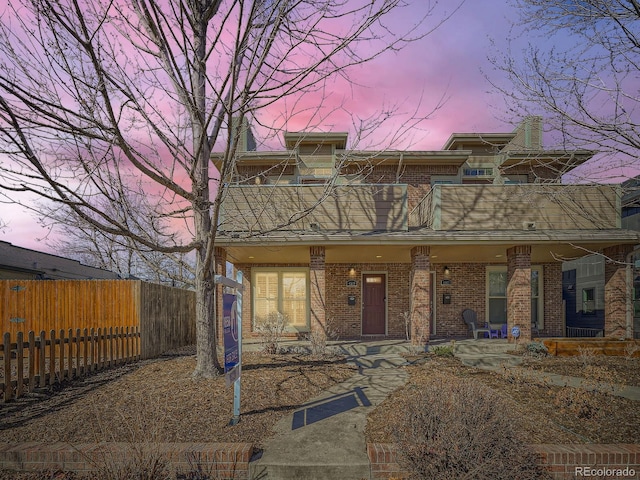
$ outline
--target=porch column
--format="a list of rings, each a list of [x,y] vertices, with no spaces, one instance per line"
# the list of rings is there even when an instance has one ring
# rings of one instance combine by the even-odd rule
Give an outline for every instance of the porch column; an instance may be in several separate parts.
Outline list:
[[[410,279],[411,285],[410,298],[411,340],[413,345],[425,345],[429,342],[430,332],[431,310],[430,265],[430,246],[419,246],[411,248],[411,257],[412,265]]]
[[[517,342],[531,342],[531,245],[518,245],[507,250],[507,316],[508,336],[509,342],[514,342],[517,340],[511,336],[511,331],[512,327],[517,325],[520,329],[520,335]]]
[[[626,337],[627,290],[626,269],[627,256],[633,249],[633,245],[619,245],[603,249],[603,254],[605,257],[605,288],[604,292],[605,336],[612,336],[620,338]]]
[[[222,316],[223,306],[223,286],[218,284],[215,288],[216,316],[216,338],[217,342],[222,342],[223,334]],[[226,274],[227,250],[221,247],[214,247],[214,258],[215,274],[225,276]]]
[[[310,246],[310,316],[311,324],[310,326],[312,331],[320,329],[324,330],[326,323],[326,304],[325,299],[326,291],[325,250],[325,246]]]

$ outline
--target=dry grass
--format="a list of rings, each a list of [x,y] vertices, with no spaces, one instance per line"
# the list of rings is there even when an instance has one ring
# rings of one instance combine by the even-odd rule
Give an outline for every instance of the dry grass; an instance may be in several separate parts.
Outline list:
[[[404,404],[407,398],[434,382],[438,375],[444,374],[450,377],[469,378],[488,386],[504,398],[510,411],[519,419],[516,426],[524,431],[530,443],[640,443],[640,402],[604,394],[598,395],[588,394],[590,405],[597,413],[586,418],[564,397],[565,404],[559,404],[563,399],[563,394],[569,387],[551,386],[540,377],[533,377],[514,371],[504,374],[462,366],[457,359],[426,355],[414,358],[416,364],[409,366],[410,379],[406,386],[398,390],[369,415],[366,433],[368,442],[392,442],[392,426],[398,424],[404,411],[399,406]],[[617,375],[637,367],[637,363],[618,364]],[[555,359],[551,358],[544,362],[550,371]],[[557,364],[564,365],[564,361]]]
[[[353,367],[338,359],[293,355],[277,356],[246,353],[243,358],[241,420],[237,426],[227,425],[232,416],[233,388],[227,388],[223,377],[211,380],[194,380],[190,377],[195,365],[195,357],[187,355],[127,366],[101,373],[73,383],[58,391],[25,398],[0,406],[2,441],[9,442],[39,441],[92,442],[97,441],[228,442],[251,442],[260,447],[263,439],[271,435],[271,429],[280,417],[298,408],[321,391],[352,376],[355,372]]]
[[[44,441],[91,442],[95,441],[232,442],[251,442],[260,447],[264,439],[272,435],[273,426],[282,416],[295,410],[329,386],[347,379],[355,373],[354,368],[341,360],[290,354],[286,355],[245,354],[243,364],[241,422],[232,428],[228,423],[232,415],[232,389],[226,387],[223,378],[195,381],[190,378],[196,361],[192,355],[187,354],[113,369],[64,386],[57,391],[42,392],[0,406],[0,429],[5,442]],[[427,355],[413,357],[416,363],[407,367],[411,380],[370,414],[366,433],[368,441],[392,442],[391,432],[399,423],[400,405],[439,375],[470,379],[484,384],[502,396],[518,420],[516,427],[524,431],[530,443],[640,443],[640,403],[606,394],[587,396],[594,413],[587,418],[580,414],[580,398],[574,399],[562,394],[562,389],[513,371],[507,375],[462,366],[457,359]],[[548,358],[540,361],[532,359],[525,368],[535,368],[562,373],[583,373],[586,367],[568,359]],[[627,378],[632,384],[638,371],[637,360],[624,362],[611,356],[602,361],[597,357],[591,361],[596,365],[601,361],[619,377]]]

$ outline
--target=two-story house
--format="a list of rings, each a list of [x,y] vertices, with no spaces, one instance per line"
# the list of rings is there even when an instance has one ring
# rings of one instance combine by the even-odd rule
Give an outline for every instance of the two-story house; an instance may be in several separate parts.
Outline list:
[[[285,151],[239,151],[235,178],[224,196],[216,246],[216,258],[221,272],[227,260],[244,272],[243,331],[250,335],[255,324],[274,311],[287,315],[290,332],[302,333],[329,325],[343,338],[403,338],[409,324],[413,341],[421,343],[434,336],[458,337],[470,335],[460,313],[473,308],[480,321],[520,326],[521,339],[530,339],[532,323],[541,335],[564,336],[561,260],[600,250],[615,261],[606,266],[606,322],[608,334],[624,328],[626,299],[624,258],[640,240],[640,234],[620,228],[620,199],[617,187],[606,185],[562,185],[560,176],[593,156],[591,150],[554,151],[543,149],[541,119],[531,116],[511,133],[453,134],[440,151],[350,151],[347,133],[285,132]]]

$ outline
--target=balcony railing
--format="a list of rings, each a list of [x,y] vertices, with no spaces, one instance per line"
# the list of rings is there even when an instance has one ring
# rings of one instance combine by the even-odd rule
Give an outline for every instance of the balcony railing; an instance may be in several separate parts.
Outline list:
[[[407,231],[407,189],[406,185],[365,184],[361,185],[272,185],[252,186],[244,185],[228,187],[227,193],[223,200],[219,229],[229,232],[248,232],[254,234],[278,230],[317,231],[325,232],[338,231]]]
[[[570,229],[608,229],[620,227],[620,197],[616,186],[600,185],[529,184],[520,185],[435,185],[409,214],[409,227],[429,228],[435,230],[547,230]]]
[[[580,230],[620,228],[620,197],[616,186],[595,185],[528,184],[518,185],[434,185],[408,214],[408,186],[403,184],[380,184],[328,185],[244,185],[230,186],[223,200],[219,229],[229,232],[243,232],[255,235],[275,230],[316,231],[382,231],[406,231],[412,227],[439,231],[502,230]]]

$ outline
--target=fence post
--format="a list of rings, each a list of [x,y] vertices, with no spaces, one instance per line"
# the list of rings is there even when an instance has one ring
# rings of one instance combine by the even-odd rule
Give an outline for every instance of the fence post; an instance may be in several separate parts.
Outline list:
[[[54,385],[56,376],[56,369],[55,365],[56,351],[55,344],[56,346],[56,335],[55,330],[50,330],[50,346],[49,350],[50,356],[49,380],[49,385]]]
[[[88,330],[86,327],[83,332],[83,362],[82,375],[85,376],[87,375],[87,368],[88,346]]]
[[[130,343],[130,339],[129,335],[130,331],[130,327],[126,327],[125,344],[125,353],[126,361],[130,363]]]
[[[16,351],[16,376],[17,380],[16,391],[16,398],[23,396],[24,384],[24,335],[22,331],[17,332]]]
[[[59,363],[59,381],[62,382],[64,381],[66,375],[65,368],[65,333],[64,329],[60,329],[60,346],[59,350],[60,354]]]
[[[12,398],[13,391],[12,391],[11,368],[11,342],[10,333],[6,332],[3,337],[4,371],[4,401],[6,402]]]
[[[120,335],[119,339],[120,349],[120,364],[126,363],[125,348],[125,327],[121,326],[120,329]]]
[[[46,370],[45,366],[46,358],[46,334],[43,329],[40,334],[40,339],[38,352],[39,366],[39,387],[45,387],[46,383]]]
[[[108,342],[109,348],[109,360],[108,367],[112,367],[113,365],[114,354],[113,333],[114,335],[113,327],[109,327],[109,344]]]
[[[90,365],[89,367],[92,372],[95,370],[96,366],[96,348],[95,329],[91,327],[90,334],[90,346],[89,344],[90,350]]]
[[[73,352],[73,345],[74,341],[73,336],[73,330],[69,328],[68,335],[68,379],[71,380],[74,378],[74,368],[73,363],[74,359]]]
[[[35,387],[35,377],[36,369],[35,369],[37,361],[36,357],[35,340],[35,332],[29,330],[28,337],[28,359],[29,357],[28,375],[29,381],[28,386],[28,390],[30,393],[34,391]]]
[[[98,328],[97,331],[97,363],[96,370],[99,370],[103,368],[103,347],[102,332],[102,328]]]
[[[120,364],[120,354],[121,356],[120,348],[119,327],[115,327],[115,335],[114,339],[115,343],[115,357],[114,366],[116,366]]]

